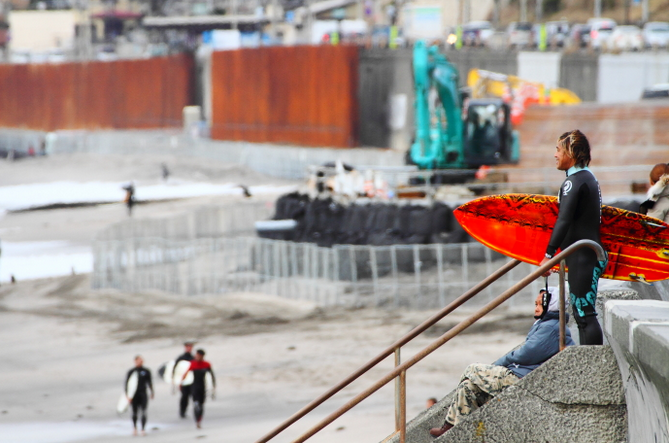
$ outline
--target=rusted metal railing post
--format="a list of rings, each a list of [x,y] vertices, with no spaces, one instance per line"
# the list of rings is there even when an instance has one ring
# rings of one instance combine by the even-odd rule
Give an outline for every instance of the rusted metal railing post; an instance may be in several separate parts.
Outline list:
[[[395,430],[400,432],[401,426],[401,377],[397,377],[395,380]],[[395,362],[395,367],[398,367],[401,363],[400,347],[396,347],[394,352]]]
[[[561,351],[565,349],[566,345],[566,318],[565,287],[565,260],[560,261],[559,278],[559,323],[560,327],[559,332],[559,350]]]
[[[400,435],[399,443],[406,443],[406,370],[403,370],[400,374],[399,378],[400,382],[400,425],[399,429]]]

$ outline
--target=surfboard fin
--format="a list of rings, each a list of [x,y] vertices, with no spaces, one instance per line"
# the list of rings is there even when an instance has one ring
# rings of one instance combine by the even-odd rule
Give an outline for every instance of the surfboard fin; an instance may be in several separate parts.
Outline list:
[[[650,283],[646,280],[645,275],[641,274],[638,275],[634,273],[630,273],[629,276],[633,281],[648,285],[652,285],[652,283]]]

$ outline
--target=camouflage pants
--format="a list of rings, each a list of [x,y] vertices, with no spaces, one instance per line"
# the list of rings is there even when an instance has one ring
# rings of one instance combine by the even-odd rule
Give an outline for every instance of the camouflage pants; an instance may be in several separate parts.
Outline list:
[[[476,363],[470,365],[466,368],[456,389],[453,401],[447,412],[446,421],[454,426],[458,423],[461,417],[469,414],[476,409],[484,404],[507,387],[512,385],[521,379],[505,367]]]

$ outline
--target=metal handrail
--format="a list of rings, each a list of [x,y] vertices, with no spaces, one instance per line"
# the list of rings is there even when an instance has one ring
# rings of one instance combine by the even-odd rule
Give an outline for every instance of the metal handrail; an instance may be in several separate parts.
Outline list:
[[[581,248],[588,247],[595,252],[599,261],[606,260],[606,253],[600,245],[590,240],[582,240],[573,244],[549,260],[475,313],[452,328],[428,346],[387,374],[375,383],[329,415],[292,443],[302,443],[318,432],[395,378],[400,377],[401,404],[398,416],[402,418],[400,425],[400,443],[404,443],[406,434],[405,405],[405,378],[407,370],[480,319],[555,266],[560,264],[560,298],[561,350],[564,342],[564,259]],[[519,264],[519,260],[511,260],[488,277],[443,309],[415,328],[361,368],[296,413],[274,430],[256,442],[265,443],[366,372],[378,363],[469,299],[498,279]]]

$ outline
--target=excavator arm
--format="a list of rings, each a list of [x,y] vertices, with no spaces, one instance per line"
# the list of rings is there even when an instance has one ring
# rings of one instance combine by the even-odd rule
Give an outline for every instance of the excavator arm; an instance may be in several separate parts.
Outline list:
[[[415,138],[410,151],[411,160],[423,169],[461,168],[466,166],[463,148],[463,139],[462,105],[458,87],[459,83],[457,69],[439,52],[436,46],[429,47],[422,41],[417,41],[413,51],[413,68],[415,88],[415,115],[416,125]]]

